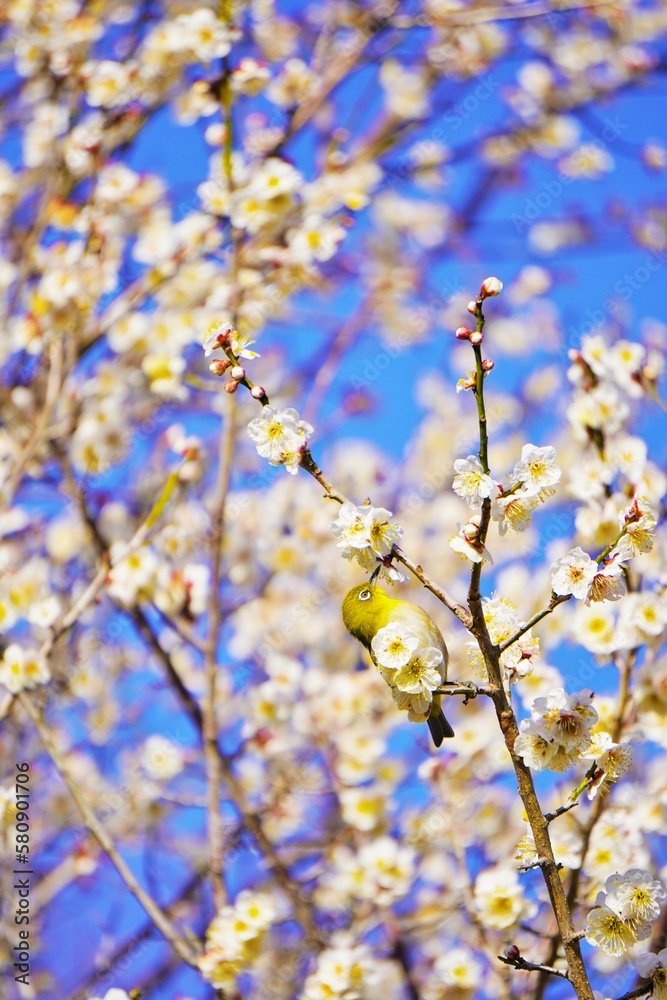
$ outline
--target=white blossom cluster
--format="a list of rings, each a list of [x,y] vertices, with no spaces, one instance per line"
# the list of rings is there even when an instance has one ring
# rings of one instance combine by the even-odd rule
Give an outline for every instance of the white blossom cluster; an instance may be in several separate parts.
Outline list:
[[[561,471],[556,462],[556,455],[554,447],[537,447],[531,444],[526,444],[522,447],[520,460],[516,463],[508,478],[508,484],[504,487],[485,472],[478,457],[472,455],[465,459],[457,459],[454,463],[453,489],[456,494],[466,501],[473,511],[479,509],[484,499],[490,499],[493,520],[498,523],[500,535],[504,536],[509,529],[515,532],[525,531],[530,525],[532,512],[555,494],[555,487],[561,477]],[[476,563],[484,559],[492,563],[490,553],[478,543],[479,525],[478,515],[473,515],[467,524],[459,526],[459,534],[450,540],[451,548]]]
[[[344,559],[357,561],[366,571],[374,568],[378,559],[382,559],[390,554],[394,545],[402,537],[402,528],[392,520],[392,513],[384,508],[370,505],[357,506],[349,502],[345,502],[341,506],[338,517],[332,524],[332,530],[339,540],[337,546]],[[387,570],[383,567],[380,575],[386,575],[393,579],[403,580],[403,576],[394,567]]]
[[[248,425],[248,434],[255,443],[259,455],[268,460],[271,465],[282,465],[294,476],[297,472],[300,464],[302,451],[314,433],[312,426],[300,418],[296,410],[290,407],[280,411],[268,404],[263,408],[261,416],[254,418]]]
[[[586,689],[569,696],[564,689],[555,689],[544,697],[536,698],[531,707],[531,717],[521,721],[519,735],[515,742],[514,749],[532,769],[561,772],[582,761],[594,761],[594,774],[587,783],[588,797],[593,799],[600,789],[606,790],[608,786],[629,770],[632,762],[632,749],[628,743],[615,743],[609,733],[598,727],[599,716],[592,704],[593,693]]]
[[[490,598],[483,598],[483,613],[491,641],[497,646],[512,638],[526,625],[519,617],[516,605],[508,599],[496,595]],[[529,628],[511,645],[501,653],[500,661],[510,685],[532,673],[536,661],[540,660],[540,643]],[[471,640],[466,643],[468,660],[476,675],[484,677],[486,673],[483,656],[476,641]]]
[[[608,877],[603,891],[598,894],[595,907],[588,915],[586,934],[587,941],[612,956],[620,956],[637,942],[650,937],[653,922],[659,917],[662,902],[667,896],[661,882],[653,879],[649,872],[641,869],[631,869],[622,874],[615,874]]]
[[[199,960],[199,966],[207,982],[216,988],[228,990],[234,987],[238,976],[260,956],[264,936],[276,917],[276,907],[271,897],[265,893],[243,890],[236,898],[234,904],[223,908],[208,927],[204,952]]]
[[[440,649],[420,643],[420,637],[414,630],[400,623],[394,623],[377,630],[371,645],[374,659],[383,678],[389,685],[394,699],[399,709],[407,711],[411,721],[421,721],[428,715],[433,698],[433,693],[445,679],[445,666],[443,653]]]

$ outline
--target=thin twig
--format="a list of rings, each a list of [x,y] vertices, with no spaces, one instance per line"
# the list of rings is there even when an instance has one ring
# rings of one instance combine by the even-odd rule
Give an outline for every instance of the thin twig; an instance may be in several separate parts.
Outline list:
[[[501,653],[507,649],[520,639],[524,635],[536,624],[548,615],[552,613],[559,605],[570,600],[572,595],[568,595],[558,596],[553,593],[548,607],[535,615],[523,626],[515,633],[498,646]]]
[[[511,958],[504,956],[497,956],[500,961],[515,968],[523,971],[540,972],[544,974],[558,977],[569,981],[570,977],[567,971],[558,969],[554,967],[528,961],[524,959],[520,956],[516,958]]]
[[[519,792],[533,836],[543,875],[563,945],[568,968],[568,977],[579,1000],[595,1000],[581,953],[579,940],[572,921],[571,907],[566,896],[552,848],[547,821],[543,814],[536,792],[531,771],[513,748],[520,732],[503,683],[503,670],[500,660],[501,652],[491,639],[485,617],[480,587],[482,564],[478,563],[472,566],[468,601],[473,620],[471,631],[477,640],[487,668],[496,715],[515,771]],[[479,423],[480,462],[485,472],[489,472],[487,426],[484,398],[484,371],[480,344],[474,344],[477,376],[475,386]],[[479,543],[484,546],[490,522],[491,504],[487,498],[483,503],[479,529]],[[484,324],[482,297],[477,299],[477,331],[481,334]]]
[[[38,732],[43,745],[79,810],[87,828],[107,855],[131,894],[136,898],[156,927],[170,944],[180,959],[188,965],[198,968],[197,954],[180,933],[164,911],[158,905],[152,897],[140,884],[127,864],[119,853],[107,830],[98,819],[88,803],[79,782],[58,750],[53,737],[32,697],[25,691],[21,691],[17,697]]]
[[[616,1000],[635,1000],[635,998],[652,995],[653,991],[653,983],[649,983],[645,986],[636,988],[624,994]]]
[[[217,652],[222,616],[220,594],[222,571],[222,550],[226,501],[230,485],[236,429],[234,399],[229,395],[224,431],[220,436],[217,479],[214,494],[209,545],[211,576],[207,612],[207,625],[208,629],[204,662],[206,690],[201,709],[202,714],[204,750],[207,781],[207,829],[212,888],[216,910],[222,909],[226,901],[226,891],[223,876],[224,834],[220,803],[221,763],[218,742],[218,729],[216,713],[216,696],[218,669]]]
[[[549,824],[558,817],[568,812],[577,806],[578,802],[575,801],[560,807],[553,811],[545,814],[545,819]]]
[[[64,342],[62,337],[53,337],[49,346],[49,354],[50,364],[43,407],[35,423],[34,429],[23,449],[10,475],[7,483],[3,491],[3,502],[8,508],[21,482],[25,469],[41,443],[43,439],[60,396],[64,376]]]
[[[150,532],[172,496],[179,479],[180,469],[171,473],[157,501],[143,522],[137,529],[128,543],[113,556],[105,556],[98,571],[87,587],[70,608],[58,625],[54,626],[49,637],[40,648],[40,654],[45,660],[49,656],[55,644],[73,625],[94,601],[107,582],[109,571],[136,551],[145,543]]]

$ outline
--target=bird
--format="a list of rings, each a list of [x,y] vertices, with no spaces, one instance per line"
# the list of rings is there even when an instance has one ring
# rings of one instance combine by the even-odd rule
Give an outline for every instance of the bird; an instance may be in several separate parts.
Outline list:
[[[407,657],[411,666],[415,663],[421,650],[430,651],[431,660],[435,662],[441,683],[446,680],[449,655],[445,641],[436,623],[421,607],[409,601],[393,598],[374,581],[375,573],[370,582],[357,585],[348,591],[342,602],[342,618],[347,631],[368,650],[374,663],[392,688],[392,692],[400,707],[411,709],[421,722],[426,719],[435,746],[440,747],[444,739],[454,737],[454,732],[442,713],[441,695],[433,695],[429,705],[423,698],[412,699],[410,695],[402,694],[391,681],[401,673],[395,668],[386,669],[378,660],[378,644],[373,642],[379,632],[390,625],[403,627],[403,631],[398,630],[398,643],[404,634],[416,655],[411,660],[409,652],[404,651],[403,660]],[[432,666],[430,674],[432,680],[436,678]],[[443,657],[438,663],[438,653]],[[412,703],[418,704],[416,712]]]

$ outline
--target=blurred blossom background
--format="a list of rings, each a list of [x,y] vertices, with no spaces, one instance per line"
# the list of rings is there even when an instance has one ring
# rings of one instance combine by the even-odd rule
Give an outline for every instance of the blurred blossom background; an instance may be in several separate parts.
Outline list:
[[[650,975],[658,998],[667,924],[661,883],[667,878],[667,692],[664,500],[666,429],[661,383],[667,339],[666,4],[660,0],[429,0],[223,1],[0,0],[0,288],[2,292],[0,430],[1,959],[7,999],[178,998],[457,1000],[572,996],[564,979],[497,961],[514,944],[527,959],[563,969],[556,926],[491,700],[446,698],[456,737],[435,751],[424,726],[412,725],[341,620],[342,596],[368,576],[330,529],[341,510],[303,469],[276,467],[259,455],[246,427],[264,411],[241,380],[213,375],[202,346],[210,325],[231,323],[236,361],[278,410],[295,408],[314,460],[340,494],[391,512],[404,553],[460,602],[466,598],[471,563],[449,545],[471,512],[453,488],[454,463],[479,451],[476,400],[460,383],[475,366],[470,344],[454,337],[486,277],[498,276],[504,289],[485,303],[484,355],[495,363],[485,382],[491,476],[506,487],[526,445],[555,449],[559,482],[514,524],[492,522],[481,581],[501,641],[550,604],[553,565],[577,545],[594,557],[615,541],[634,497],[646,498],[656,522],[651,544],[635,546],[621,601],[569,600],[532,628],[534,644],[512,668],[511,702],[519,720],[545,721],[540,696],[586,720],[578,744],[556,769],[525,752],[545,813],[565,804],[609,742],[625,746],[606,795],[592,788],[549,828],[592,984],[602,998],[620,997]],[[15,983],[15,762],[30,762],[30,987]],[[412,575],[391,593],[420,603],[448,639],[451,679],[484,684],[484,666],[467,630]],[[627,885],[650,885],[646,914],[631,916],[608,877],[637,870]],[[596,929],[600,891],[622,926],[618,948]]]

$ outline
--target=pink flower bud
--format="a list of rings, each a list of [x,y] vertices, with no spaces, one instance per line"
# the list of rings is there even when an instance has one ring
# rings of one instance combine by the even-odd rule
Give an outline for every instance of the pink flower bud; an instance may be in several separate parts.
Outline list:
[[[495,362],[491,359],[484,359],[482,362],[482,369],[486,372],[490,372],[495,366]]]
[[[263,386],[259,385],[255,385],[251,390],[252,397],[259,400],[259,399],[263,398],[266,394]]]
[[[462,326],[458,328],[455,332],[455,337],[460,340],[469,340],[473,332],[467,328]]]
[[[516,961],[521,958],[520,949],[515,945],[511,945],[505,949],[503,953],[505,957],[511,961]]]
[[[245,370],[242,366],[236,365],[231,370],[230,374],[233,379],[239,381],[245,378]]]
[[[231,394],[235,393],[238,389],[239,383],[238,381],[231,381],[226,383],[225,383],[224,387],[225,391]]]
[[[483,334],[477,331],[470,334],[469,338],[471,345],[476,346],[482,343],[483,338]]]
[[[216,359],[210,363],[209,368],[210,372],[214,375],[219,376],[223,375],[232,363],[228,360]]]
[[[477,311],[477,302],[474,300],[470,300],[467,306],[467,310],[471,315],[476,315]]]
[[[480,295],[482,298],[493,297],[499,295],[503,288],[503,284],[497,277],[490,277],[485,279],[481,286]]]

